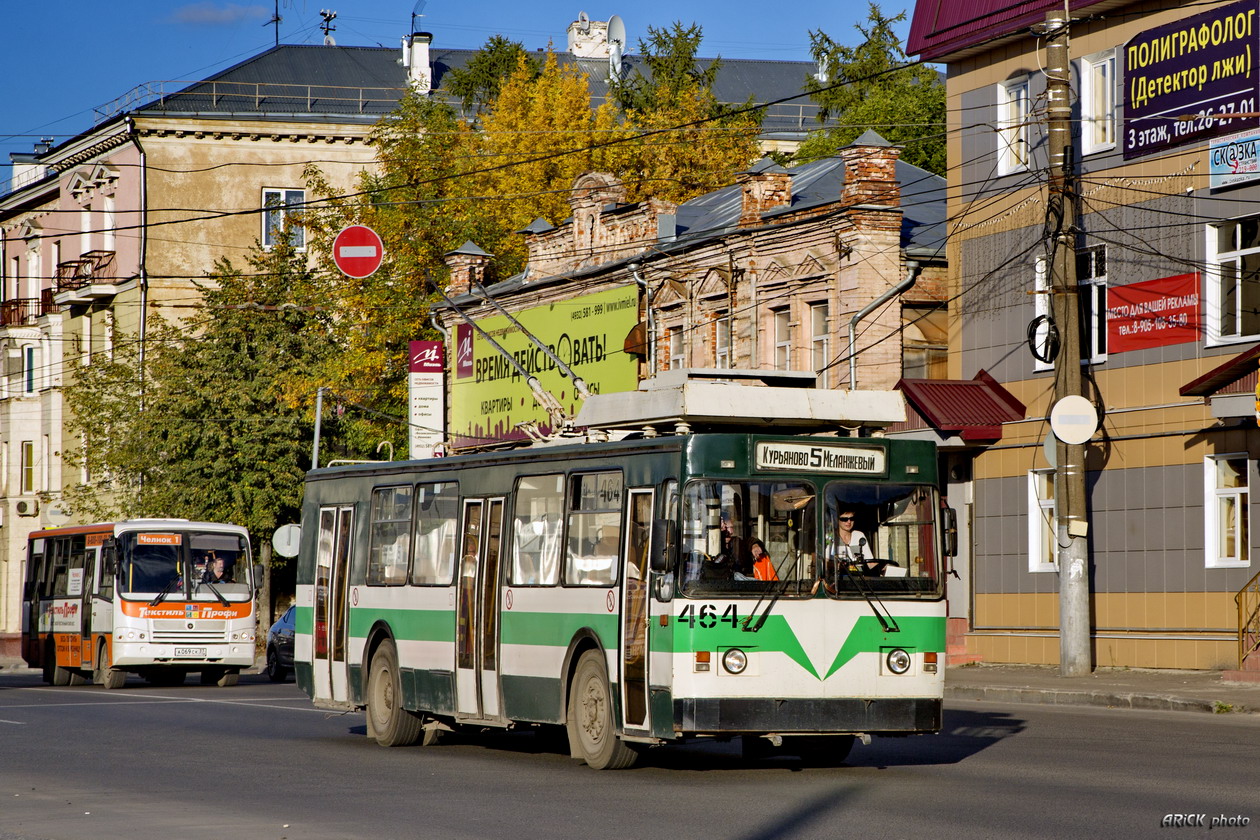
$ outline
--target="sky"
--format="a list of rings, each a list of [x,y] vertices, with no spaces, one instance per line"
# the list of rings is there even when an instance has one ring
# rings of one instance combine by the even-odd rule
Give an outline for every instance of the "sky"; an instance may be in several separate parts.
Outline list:
[[[663,28],[676,20],[703,27],[702,55],[750,59],[809,60],[809,30],[820,29],[841,43],[855,45],[860,37],[853,24],[867,19],[868,3],[861,0],[806,0],[768,5],[762,0],[613,0],[318,0],[199,0],[195,3],[176,0],[49,0],[42,2],[5,2],[6,39],[0,58],[0,180],[8,181],[10,152],[29,153],[41,138],[65,139],[92,127],[94,110],[151,81],[197,81],[275,45],[277,28],[269,23],[279,6],[281,44],[322,44],[321,9],[336,11],[332,36],[339,46],[396,46],[410,28],[413,10],[420,9],[418,29],[434,33],[434,47],[478,49],[492,34],[502,34],[535,50],[553,42],[563,50],[568,26],[584,10],[593,21],[621,15],[634,54],[649,25]],[[885,15],[913,9],[910,0],[880,3]],[[905,38],[908,20],[898,30]]]

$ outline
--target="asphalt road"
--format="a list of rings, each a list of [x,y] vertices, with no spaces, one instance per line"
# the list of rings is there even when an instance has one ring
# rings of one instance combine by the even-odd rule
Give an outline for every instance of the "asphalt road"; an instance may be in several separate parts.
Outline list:
[[[631,771],[596,772],[569,759],[563,743],[527,732],[453,737],[434,747],[382,749],[364,737],[363,715],[335,715],[314,709],[297,687],[245,676],[238,687],[150,687],[133,677],[123,690],[47,687],[35,675],[0,673],[0,839],[65,838],[287,838],[305,840],[328,838],[657,838],[970,838],[1260,838],[1260,717],[969,702],[948,704],[943,734],[859,744],[843,767],[809,768],[788,757],[746,765],[735,742],[652,749]],[[1248,819],[1244,827],[1160,828],[1165,816],[1173,813]]]

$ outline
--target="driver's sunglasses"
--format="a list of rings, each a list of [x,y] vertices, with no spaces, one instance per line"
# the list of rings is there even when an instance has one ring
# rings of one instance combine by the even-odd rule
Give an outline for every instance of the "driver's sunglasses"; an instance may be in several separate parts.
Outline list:
[[[851,522],[855,520],[855,517],[838,517],[838,521],[843,522]]]

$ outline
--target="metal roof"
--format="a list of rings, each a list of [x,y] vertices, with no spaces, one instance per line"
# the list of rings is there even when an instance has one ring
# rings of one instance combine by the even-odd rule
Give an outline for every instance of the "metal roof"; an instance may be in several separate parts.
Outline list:
[[[986,371],[980,370],[973,380],[948,380],[902,379],[896,387],[904,393],[911,408],[932,426],[941,431],[958,432],[964,440],[996,440],[1002,437],[1002,423],[1024,419],[1026,407]]]
[[[1064,8],[1065,0],[917,0],[907,41],[906,53],[928,61],[961,58],[983,46],[989,49],[1002,39],[1019,33],[1036,23],[1043,22],[1047,12]],[[1129,4],[1133,0],[1070,0],[1070,11],[1077,12],[1087,9],[1096,12]]]

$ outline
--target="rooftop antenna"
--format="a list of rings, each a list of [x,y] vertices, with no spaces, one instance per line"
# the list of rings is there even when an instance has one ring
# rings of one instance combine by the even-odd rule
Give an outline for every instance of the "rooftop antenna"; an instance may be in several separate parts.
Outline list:
[[[337,16],[337,12],[329,10],[321,10],[320,14],[323,21],[321,28],[324,33],[324,45],[329,46],[336,46],[335,42],[330,33],[336,29],[330,24]]]
[[[626,41],[626,32],[623,20],[619,15],[614,14],[610,18],[607,25],[607,41],[609,49],[609,80],[619,80],[621,76],[622,64]]]
[[[275,0],[273,15],[270,20],[263,24],[264,27],[274,25],[275,29],[275,46],[279,47],[279,28],[282,18],[279,13],[280,0]]]
[[[417,19],[423,16],[423,10],[426,6],[427,0],[417,0],[413,8],[411,15],[411,34],[420,31],[417,27]]]

